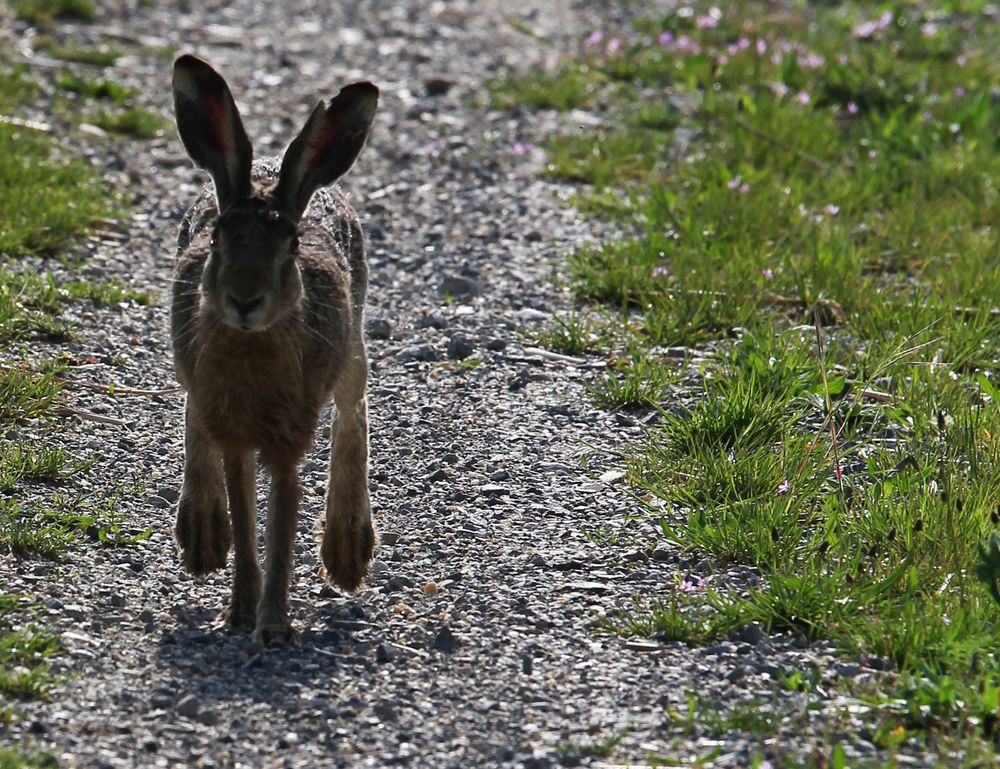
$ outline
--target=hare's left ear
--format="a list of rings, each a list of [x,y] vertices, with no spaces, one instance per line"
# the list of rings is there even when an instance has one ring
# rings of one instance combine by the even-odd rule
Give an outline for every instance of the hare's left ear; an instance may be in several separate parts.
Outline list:
[[[331,184],[348,171],[359,155],[369,134],[377,105],[379,90],[370,82],[360,82],[346,86],[326,105],[320,102],[299,134],[289,146],[284,156],[278,180],[273,195],[277,207],[296,221],[300,218],[317,188]]]
[[[176,120],[180,137],[189,155],[197,165],[211,173],[220,210],[232,202],[249,196],[252,190],[251,169],[253,151],[230,90],[222,76],[207,63],[191,55],[184,55],[175,60],[172,85]]]

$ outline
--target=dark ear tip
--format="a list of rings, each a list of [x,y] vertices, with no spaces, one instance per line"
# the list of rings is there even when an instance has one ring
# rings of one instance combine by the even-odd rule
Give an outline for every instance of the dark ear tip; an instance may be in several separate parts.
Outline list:
[[[174,68],[186,68],[202,66],[207,66],[207,63],[192,54],[186,54],[182,54],[175,59],[174,64]]]
[[[211,77],[213,76],[221,79],[221,75],[207,62],[200,58],[192,54],[181,54],[174,62],[174,73],[193,76],[199,79],[206,76]]]
[[[345,86],[341,89],[340,94],[357,98],[377,99],[379,95],[379,91],[378,87],[368,81],[360,81]]]

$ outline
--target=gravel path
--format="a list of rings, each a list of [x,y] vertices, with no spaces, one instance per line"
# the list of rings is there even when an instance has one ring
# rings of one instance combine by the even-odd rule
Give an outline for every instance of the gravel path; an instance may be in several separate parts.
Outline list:
[[[146,51],[167,45],[206,57],[228,77],[259,155],[280,151],[317,101],[351,79],[371,78],[383,92],[373,139],[342,187],[351,194],[370,238],[371,489],[381,544],[365,590],[344,597],[321,581],[313,525],[320,513],[328,445],[322,436],[305,464],[303,513],[291,590],[293,623],[303,632],[299,647],[264,651],[220,624],[229,574],[194,581],[180,571],[171,534],[182,460],[182,397],[176,393],[128,398],[72,389],[73,405],[126,423],[36,426],[98,462],[82,483],[104,494],[116,482],[143,481],[147,491],[119,502],[130,528],[154,530],[150,539],[130,548],[82,548],[61,563],[2,556],[8,590],[44,596],[43,620],[60,631],[66,651],[57,665],[68,676],[47,701],[21,704],[24,721],[0,726],[3,742],[52,751],[64,766],[95,767],[519,767],[634,765],[660,758],[709,766],[747,766],[756,755],[805,756],[840,724],[832,697],[826,715],[804,715],[767,736],[684,723],[689,690],[723,711],[740,703],[791,709],[802,701],[774,684],[783,673],[864,676],[863,664],[835,661],[827,647],[764,635],[754,628],[707,650],[601,634],[600,617],[663,596],[686,574],[709,576],[709,566],[657,544],[654,525],[630,518],[642,510],[621,482],[616,451],[644,429],[631,418],[597,411],[585,395],[586,382],[604,362],[566,359],[532,350],[529,334],[542,318],[569,305],[570,296],[558,288],[564,252],[603,234],[561,201],[573,192],[537,176],[538,154],[519,155],[513,145],[537,140],[562,117],[488,112],[470,107],[485,78],[509,65],[527,68],[572,47],[610,12],[602,3],[363,0],[357,3],[210,3],[207,9],[165,0],[110,14],[76,32],[80,39],[114,36],[131,51],[111,75],[141,87],[146,104],[168,115],[170,60]],[[87,245],[86,276],[114,275],[157,296],[157,304],[78,312],[75,355],[97,361],[76,375],[103,384],[156,389],[174,386],[165,309],[176,227],[202,182],[171,133],[152,143],[97,144],[112,183],[128,191],[132,213],[125,240],[99,236]],[[754,573],[737,569],[710,579],[737,588],[754,582]],[[514,30],[507,13],[551,41],[544,45]],[[875,750],[857,734],[851,749],[861,755]],[[595,544],[611,531],[620,534],[615,545]],[[9,24],[5,34],[17,40],[24,31]]]

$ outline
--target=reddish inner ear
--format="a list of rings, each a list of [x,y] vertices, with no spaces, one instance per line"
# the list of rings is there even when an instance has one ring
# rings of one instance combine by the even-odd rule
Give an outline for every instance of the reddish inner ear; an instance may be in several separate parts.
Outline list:
[[[308,146],[310,151],[309,161],[310,165],[316,158],[320,158],[324,156],[332,141],[333,136],[335,135],[336,121],[325,121],[322,129],[317,136],[308,142]]]
[[[225,106],[219,97],[213,95],[205,98],[205,112],[211,129],[210,134],[214,150],[223,155],[228,154],[231,150],[225,110]]]

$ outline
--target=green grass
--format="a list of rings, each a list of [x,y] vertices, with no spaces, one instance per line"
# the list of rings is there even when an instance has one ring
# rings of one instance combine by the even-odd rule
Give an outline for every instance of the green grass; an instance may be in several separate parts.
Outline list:
[[[739,595],[708,588],[670,590],[616,620],[619,632],[704,644],[756,621],[768,631],[835,640],[847,655],[863,652],[888,658],[897,672],[874,691],[847,685],[847,694],[872,703],[879,747],[986,755],[1000,736],[1000,589],[1000,553],[982,549],[1000,525],[1000,390],[993,381],[1000,364],[1000,114],[989,101],[1000,75],[990,6],[921,0],[893,5],[802,3],[795,13],[776,14],[772,3],[743,0],[710,12],[709,2],[694,2],[692,12],[644,19],[616,42],[594,35],[552,72],[494,80],[494,108],[600,109],[604,128],[548,137],[546,173],[583,184],[576,203],[589,215],[612,219],[625,234],[570,255],[569,266],[576,295],[625,320],[601,342],[613,365],[590,388],[601,407],[661,409],[660,420],[625,456],[629,480],[660,519],[664,538],[723,567],[738,563],[758,568],[767,586]],[[586,353],[592,343],[585,310],[555,324],[549,345]],[[677,399],[691,367],[660,355],[664,345],[698,348],[700,390]]]
[[[29,608],[22,597],[4,594],[0,598],[0,693],[19,698],[43,698],[56,680],[48,665],[48,659],[59,650],[58,639],[34,625],[26,624],[21,620]]]
[[[97,7],[92,0],[6,0],[16,18],[20,20],[47,26],[53,23],[57,19],[75,19],[88,21],[96,17]]]
[[[95,46],[86,46],[72,41],[60,42],[50,37],[42,37],[36,41],[35,48],[53,58],[73,62],[105,67],[112,66],[125,53],[121,50],[106,44]]]
[[[74,492],[76,478],[90,469],[95,459],[74,457],[58,444],[9,436],[0,451],[0,549],[20,556],[58,558],[89,541],[105,545],[127,545],[149,536],[150,531],[136,531],[127,526],[117,506],[126,492],[118,487],[84,496]],[[12,264],[29,255],[51,256],[71,264],[66,251],[86,233],[93,221],[118,214],[117,201],[102,185],[97,170],[80,161],[66,159],[46,134],[0,124],[0,142],[8,143],[0,160],[0,202],[5,214],[4,228],[0,228],[0,255]],[[24,271],[0,266],[0,340],[8,345],[9,356],[18,356],[17,345],[66,342],[75,332],[61,316],[67,304],[80,302],[100,307],[128,301],[148,304],[149,297],[126,286],[118,279],[57,281],[50,272]],[[35,363],[8,363],[0,368],[0,429],[17,434],[26,420],[50,419],[67,396],[62,395],[59,378],[65,364],[38,362],[37,348],[30,354]],[[90,80],[61,71],[54,85],[88,100],[101,100],[120,107],[128,103],[135,93],[107,80]],[[0,106],[13,113],[36,93],[37,86],[30,72],[20,68],[0,72]],[[32,487],[31,502],[20,502],[27,486]]]
[[[51,367],[44,371],[34,371],[25,365],[23,368],[7,367],[0,369],[0,425],[8,425],[20,420],[40,417],[50,412],[59,394],[60,386],[56,378],[57,368]]]
[[[113,81],[104,78],[94,79],[87,78],[67,70],[62,70],[56,78],[56,84],[59,89],[87,98],[108,101],[118,105],[124,104],[138,93],[137,89],[123,86]]]
[[[169,124],[166,120],[148,109],[136,105],[132,105],[116,111],[100,110],[93,114],[90,119],[93,124],[110,133],[142,139],[148,139],[162,134]]]
[[[5,213],[5,225],[0,231],[0,256],[9,259],[25,254],[50,254],[60,252],[79,239],[93,221],[116,215],[119,209],[114,196],[101,184],[98,170],[81,160],[61,160],[54,156],[52,144],[48,137],[27,129],[0,123],[0,207]]]
[[[57,760],[49,754],[36,754],[26,755],[9,750],[5,748],[0,748],[0,769],[50,769],[58,766]]]
[[[66,304],[72,302],[88,302],[98,306],[112,305],[127,301],[143,304],[150,303],[150,296],[126,286],[116,278],[97,281],[69,281],[60,285],[49,273],[19,273],[0,267],[0,339],[8,342],[38,339],[59,341],[73,338],[73,329],[60,318]]]

